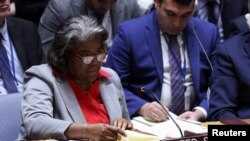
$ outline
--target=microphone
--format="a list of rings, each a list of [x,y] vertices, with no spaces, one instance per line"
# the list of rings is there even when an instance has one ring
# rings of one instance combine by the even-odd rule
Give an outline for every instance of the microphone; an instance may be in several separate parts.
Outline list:
[[[178,129],[178,131],[179,131],[182,138],[184,138],[184,136],[180,127],[176,122],[173,117],[172,117],[168,111],[163,105],[157,97],[155,93],[151,91],[146,89],[142,86],[140,89],[141,92],[143,93],[147,93],[152,94],[157,102],[158,103],[159,103],[164,110],[168,115]]]

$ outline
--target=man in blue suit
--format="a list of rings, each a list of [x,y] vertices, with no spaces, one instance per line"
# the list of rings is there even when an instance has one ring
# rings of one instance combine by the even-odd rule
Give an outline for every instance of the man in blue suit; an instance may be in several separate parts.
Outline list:
[[[180,78],[185,92],[182,93],[184,109],[182,113],[178,114],[180,118],[196,120],[205,120],[208,108],[207,93],[208,87],[208,83],[212,68],[212,53],[219,40],[219,34],[217,28],[212,24],[192,17],[195,0],[154,0],[156,10],[142,17],[125,22],[119,26],[117,35],[110,50],[106,65],[116,71],[119,75],[121,79],[126,97],[129,113],[131,117],[139,115],[150,121],[165,121],[168,117],[168,113],[156,101],[153,95],[155,95],[160,99],[161,103],[171,110],[177,106],[172,101],[177,99],[172,99],[171,93],[177,92],[178,90],[171,92],[172,86],[170,79],[172,75],[170,77],[170,69],[174,66],[170,66],[170,61],[169,56],[172,56],[168,43],[170,36],[177,36],[178,44],[181,46],[179,50],[181,58],[180,62],[176,61],[178,76],[181,73],[182,78]]]
[[[214,66],[214,71],[212,75],[211,82],[211,91],[209,109],[209,120],[227,120],[241,118],[239,119],[250,118],[250,74],[249,76],[250,68],[250,33],[249,31],[238,35],[225,41],[222,45],[218,46],[215,57]]]

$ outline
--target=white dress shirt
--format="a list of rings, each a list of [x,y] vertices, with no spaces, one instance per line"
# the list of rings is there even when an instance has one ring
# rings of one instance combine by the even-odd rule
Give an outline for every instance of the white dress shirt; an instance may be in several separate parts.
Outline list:
[[[184,67],[184,62],[186,62],[186,69],[185,80],[184,84],[186,88],[186,90],[184,94],[185,107],[185,111],[189,111],[190,109],[190,103],[194,103],[195,97],[194,84],[192,78],[190,63],[187,50],[186,49],[185,45],[182,38],[182,34],[181,34],[177,36],[177,40],[180,46],[181,60],[181,66]],[[171,84],[169,62],[168,49],[168,45],[164,37],[164,35],[161,31],[161,46],[162,50],[163,66],[164,73],[163,76],[163,82],[161,94],[161,99],[160,99],[163,105],[169,108],[171,107]],[[202,111],[206,118],[207,114],[206,110],[201,107],[196,107],[193,109],[198,109]],[[184,61],[184,56],[185,58],[186,61]]]

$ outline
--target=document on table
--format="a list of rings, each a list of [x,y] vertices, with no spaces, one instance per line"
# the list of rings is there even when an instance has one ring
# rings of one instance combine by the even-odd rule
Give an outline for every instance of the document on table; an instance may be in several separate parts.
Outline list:
[[[153,137],[158,140],[162,139],[171,138],[177,138],[181,137],[181,135],[178,129],[172,120],[170,119],[166,121],[157,123],[154,122],[150,122],[144,119],[143,117],[139,116],[132,119],[133,126],[134,128],[147,133],[154,134],[152,135],[148,135],[144,137],[152,137],[152,140],[146,140],[149,141],[154,141],[153,138]],[[175,118],[178,116],[174,115],[176,114],[170,113],[173,118],[174,118],[176,122],[180,127],[183,134],[184,134],[184,131],[189,131],[195,133],[207,133],[207,128],[201,125],[199,122],[195,121],[191,121],[179,120]],[[144,140],[143,135],[144,134],[138,133],[130,133],[133,131],[126,131],[127,135],[128,133],[128,138],[131,134],[134,138],[136,137]],[[132,140],[127,139],[123,141],[135,141],[137,140]]]
[[[135,131],[130,130],[126,130],[127,137],[122,137],[121,141],[159,141],[160,139],[160,138],[154,135],[150,135],[142,133]]]

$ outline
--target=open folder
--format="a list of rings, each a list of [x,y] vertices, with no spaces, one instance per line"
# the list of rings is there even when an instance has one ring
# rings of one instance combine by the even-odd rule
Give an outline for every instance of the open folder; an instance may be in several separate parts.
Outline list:
[[[143,132],[130,131],[126,131],[126,132],[128,136],[122,140],[125,141],[143,141],[151,141],[167,139],[174,138],[178,138],[182,137],[180,132],[172,120],[170,119],[166,121],[162,122],[154,123],[156,122],[150,122],[146,120],[143,117],[139,116],[132,119],[133,127],[138,130]],[[188,121],[182,120],[178,120],[176,115],[172,113],[170,113],[172,117],[173,117],[180,128],[182,133],[184,134],[184,131],[187,131],[199,134],[203,133],[207,133],[208,130],[207,127],[201,126],[201,122],[186,120]],[[148,133],[149,134],[144,134],[144,133]]]

